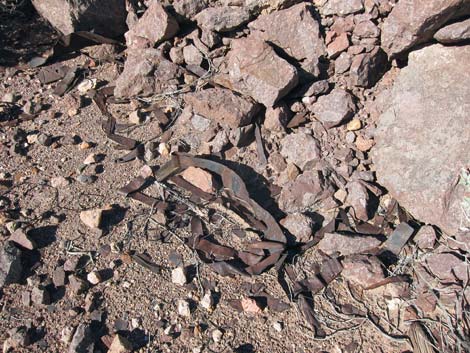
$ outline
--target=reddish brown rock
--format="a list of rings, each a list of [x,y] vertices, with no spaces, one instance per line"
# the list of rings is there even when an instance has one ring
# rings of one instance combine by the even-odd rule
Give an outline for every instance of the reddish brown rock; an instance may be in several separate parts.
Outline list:
[[[129,52],[123,71],[115,83],[115,87],[114,94],[119,98],[130,98],[138,95],[145,96],[161,93],[165,91],[171,91],[177,89],[179,83],[178,78],[182,76],[182,69],[177,65],[168,60],[164,59],[156,49],[137,49]]]
[[[328,0],[324,6],[321,9],[322,14],[327,15],[333,15],[344,16],[350,14],[356,13],[361,11],[364,9],[363,0],[350,0],[346,1],[342,0]]]
[[[358,219],[364,221],[368,221],[372,217],[374,212],[370,208],[370,196],[368,191],[364,184],[359,181],[352,181],[347,184],[347,188],[348,192],[347,201],[354,209],[354,216]]]
[[[247,125],[251,123],[253,117],[258,111],[258,105],[249,100],[238,95],[227,89],[219,88],[212,88],[185,95],[184,99],[186,104],[190,105],[193,109],[194,113],[198,114],[210,119],[234,128]]]
[[[135,46],[137,42],[143,40],[148,43],[147,47],[152,47],[156,44],[171,38],[178,32],[179,28],[178,24],[174,18],[166,12],[164,8],[159,1],[151,1],[149,6],[145,12],[135,25],[125,34],[127,46],[130,47]]]
[[[36,248],[37,247],[36,242],[21,229],[17,229],[17,230],[13,232],[9,238],[9,240],[24,248],[28,250],[32,250]]]
[[[381,281],[385,278],[380,261],[376,257],[372,256],[364,256],[356,256],[350,257],[346,259],[342,262],[343,266],[343,270],[341,274],[342,277],[364,288],[367,288]]]
[[[461,42],[470,40],[470,19],[468,19],[463,21],[454,23],[446,26],[437,31],[434,35],[434,39],[435,39],[441,43],[446,44],[453,44]]]
[[[380,47],[376,47],[369,53],[359,54],[353,58],[350,68],[350,83],[355,86],[368,88],[373,86],[381,77],[387,68],[387,56]]]
[[[325,55],[325,48],[323,40],[320,34],[319,24],[312,14],[314,8],[309,4],[304,2],[286,9],[274,12],[268,15],[262,15],[248,25],[251,30],[253,35],[268,41],[281,48],[290,56],[300,61],[317,64],[320,57]]]
[[[318,244],[318,249],[322,250],[325,254],[332,255],[336,253],[344,256],[363,253],[368,250],[378,247],[382,242],[375,237],[363,235],[357,236],[350,236],[344,235],[337,233],[325,233],[324,237]]]
[[[52,280],[55,287],[60,287],[65,285],[65,276],[66,276],[64,268],[61,265],[54,270],[52,277]]]
[[[207,193],[213,193],[215,190],[213,177],[211,173],[204,170],[200,168],[194,167],[189,167],[182,172],[181,175],[185,180],[189,182],[203,191]]]
[[[347,33],[342,33],[334,39],[327,47],[327,51],[328,55],[331,59],[335,59],[338,55],[347,50],[349,46],[349,38]]]
[[[309,241],[313,233],[313,228],[314,224],[313,220],[309,217],[301,213],[291,213],[280,222],[282,226],[288,230],[291,234],[295,236],[297,242],[304,242],[304,243]]]
[[[453,254],[451,253],[434,253],[425,259],[430,272],[432,274],[438,278],[442,281],[449,282],[455,282],[457,278],[462,279],[467,277],[466,270],[466,263]]]
[[[173,6],[177,14],[187,19],[193,19],[194,16],[199,13],[207,7],[207,0],[173,0]]]
[[[85,1],[55,0],[33,0],[32,2],[38,13],[46,19],[55,28],[65,35],[78,31],[93,31],[98,34],[109,37],[116,37],[123,34],[127,30],[126,21],[127,13],[124,0],[89,0]]]
[[[392,57],[405,51],[418,44],[423,43],[431,39],[434,34],[440,27],[451,19],[461,17],[470,13],[470,3],[465,0],[410,0],[406,1],[399,1],[385,20],[382,27],[382,33],[381,37],[382,47],[388,55]]]
[[[352,96],[346,91],[342,89],[336,88],[327,95],[319,97],[317,102],[313,104],[313,111],[315,115],[323,124],[327,128],[331,128],[339,125],[353,116],[356,110],[356,105],[354,104]]]
[[[227,67],[231,88],[236,91],[246,95],[250,96],[267,107],[273,106],[277,101],[288,93],[291,89],[297,85],[298,79],[298,74],[296,68],[291,65],[285,60],[280,58],[270,46],[261,40],[249,38],[234,40],[232,43],[232,48],[227,57]]]
[[[210,7],[202,11],[195,16],[198,26],[206,30],[221,32],[226,32],[231,31],[239,27],[249,21],[250,17],[250,14],[247,8],[234,6],[221,6],[219,7]]]
[[[286,158],[288,162],[293,163],[297,166],[302,170],[308,163],[312,161],[319,160],[321,156],[319,144],[317,140],[314,137],[303,132],[299,132],[286,135],[281,142],[282,147],[280,152],[282,156]]]
[[[454,234],[461,228],[470,227],[469,210],[465,210],[465,193],[469,191],[464,187],[465,170],[470,164],[470,156],[468,152],[468,141],[470,141],[470,129],[461,127],[468,125],[468,116],[466,112],[470,111],[470,86],[465,83],[470,81],[470,72],[463,62],[470,62],[470,46],[447,47],[437,44],[411,53],[409,57],[408,66],[401,70],[392,89],[389,108],[380,116],[374,138],[377,144],[371,151],[377,172],[378,182],[388,190],[408,212],[424,223],[438,226],[447,233]]]
[[[434,247],[436,239],[436,233],[433,227],[428,225],[421,227],[413,239],[414,241],[420,249],[431,249]]]
[[[88,289],[88,285],[86,281],[82,279],[75,275],[70,275],[68,278],[70,286],[71,292],[78,295],[83,293]]]
[[[321,171],[313,170],[309,170],[298,176],[296,179],[285,184],[281,192],[279,199],[279,204],[281,209],[287,212],[301,212],[307,209],[314,209],[319,202],[334,194],[334,189],[328,177],[327,179]]]
[[[132,344],[124,337],[119,334],[116,334],[113,339],[110,347],[109,348],[108,353],[127,353],[132,352],[133,348]]]
[[[292,116],[292,112],[289,109],[286,104],[279,104],[278,106],[272,107],[267,108],[265,114],[264,127],[269,130],[274,131],[283,131]]]
[[[358,22],[354,28],[353,35],[359,38],[375,38],[380,36],[380,29],[373,22],[369,20]]]

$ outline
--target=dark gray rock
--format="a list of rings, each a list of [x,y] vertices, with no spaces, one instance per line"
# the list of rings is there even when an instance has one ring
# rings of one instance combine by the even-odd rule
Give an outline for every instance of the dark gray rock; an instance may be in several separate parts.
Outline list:
[[[21,280],[23,272],[23,268],[22,264],[21,257],[22,252],[11,242],[7,240],[0,251],[0,288],[2,288],[6,285],[19,282]]]
[[[93,353],[94,349],[94,341],[95,341],[93,333],[91,329],[88,325],[84,324],[79,324],[76,329],[69,347],[68,353]]]

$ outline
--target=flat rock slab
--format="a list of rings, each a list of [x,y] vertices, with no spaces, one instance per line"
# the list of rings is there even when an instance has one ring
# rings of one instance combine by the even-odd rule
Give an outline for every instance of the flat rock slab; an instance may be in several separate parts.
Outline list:
[[[65,35],[78,31],[93,31],[98,34],[110,37],[116,37],[126,32],[127,28],[126,22],[127,12],[124,0],[33,0],[32,2],[37,12],[49,22],[52,26]]]
[[[463,185],[463,168],[470,168],[470,155],[468,149],[470,142],[469,115],[470,107],[470,72],[464,63],[470,62],[470,46],[446,47],[438,44],[410,53],[408,66],[401,70],[392,89],[390,107],[380,116],[376,138],[377,146],[372,150],[379,183],[385,186],[404,208],[421,221],[439,226],[444,231],[454,233],[461,227],[470,227],[468,215],[468,187]]]
[[[235,128],[247,125],[251,123],[253,117],[258,111],[259,106],[255,103],[248,99],[240,96],[227,89],[219,88],[213,88],[185,95],[184,99],[186,104],[190,105],[195,113],[225,125]]]
[[[250,18],[250,13],[245,7],[227,6],[223,6],[219,7],[211,7],[204,10],[195,16],[198,26],[206,30],[221,32],[226,32],[231,31],[248,22]]]
[[[434,38],[441,43],[446,44],[452,44],[470,40],[470,19],[468,19],[463,21],[454,23],[446,26],[442,28],[435,33]]]
[[[267,107],[273,106],[279,99],[283,97],[293,88],[298,84],[298,73],[296,68],[277,55],[271,46],[261,40],[252,38],[245,38],[232,41],[232,48],[227,57],[227,67],[231,88],[240,93],[250,96]]]
[[[323,39],[320,34],[319,23],[312,15],[313,7],[306,3],[302,3],[283,10],[277,11],[268,15],[263,15],[248,25],[251,30],[253,35],[270,42],[281,48],[290,56],[298,60],[318,61],[319,57],[325,55],[326,51]]]
[[[382,28],[381,42],[384,50],[391,57],[404,52],[409,49],[418,44],[423,43],[431,39],[436,31],[443,25],[452,19],[464,16],[470,13],[470,2],[465,0],[401,0],[393,9],[384,22]]]

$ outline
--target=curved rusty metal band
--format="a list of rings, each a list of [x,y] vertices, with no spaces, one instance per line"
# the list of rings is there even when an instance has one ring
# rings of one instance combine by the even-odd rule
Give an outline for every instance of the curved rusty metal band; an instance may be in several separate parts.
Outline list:
[[[266,225],[266,229],[264,232],[264,239],[286,244],[286,238],[282,230],[277,222],[272,215],[252,199],[250,197],[245,184],[241,178],[233,171],[229,168],[220,163],[214,161],[191,156],[186,154],[177,154],[167,163],[154,174],[157,181],[162,181],[182,171],[191,166],[197,167],[208,170],[220,176],[224,187],[230,192],[232,197],[243,203],[245,207],[251,209],[255,217]]]

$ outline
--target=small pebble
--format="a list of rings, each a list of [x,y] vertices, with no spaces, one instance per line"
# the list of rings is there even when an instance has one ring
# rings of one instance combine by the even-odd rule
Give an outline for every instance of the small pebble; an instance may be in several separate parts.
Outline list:
[[[354,119],[352,119],[346,126],[348,131],[355,131],[361,129],[362,125],[361,120],[360,120],[356,118]]]

